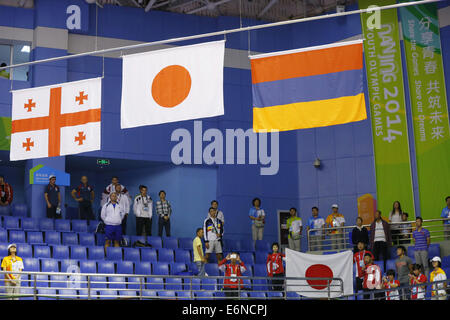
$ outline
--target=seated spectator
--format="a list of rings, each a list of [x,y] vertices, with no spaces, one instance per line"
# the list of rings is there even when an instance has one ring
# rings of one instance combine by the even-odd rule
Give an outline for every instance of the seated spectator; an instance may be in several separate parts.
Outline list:
[[[363,226],[362,227],[363,220],[361,217],[357,217],[356,221],[356,225],[357,226],[352,229],[352,242],[354,246],[354,253],[358,252],[359,251],[357,247],[357,246],[359,242],[363,242],[366,248],[368,246],[369,242],[368,230]]]
[[[121,226],[123,218],[126,215],[122,207],[117,201],[117,195],[114,191],[110,195],[110,201],[103,205],[101,212],[101,218],[105,225],[105,249],[110,246],[113,241],[114,247],[119,247],[122,239],[122,228]]]
[[[309,235],[309,249],[312,251],[316,251],[322,249],[322,245],[324,240],[324,236],[325,232],[319,229],[324,229],[326,223],[323,217],[319,216],[319,209],[315,205],[312,209],[312,215],[308,221],[307,231]],[[316,230],[309,231],[314,228]]]
[[[357,268],[356,281],[356,292],[363,290],[364,273],[365,265],[365,258],[366,253],[370,254],[372,259],[374,258],[372,253],[368,250],[366,250],[366,245],[363,241],[359,241],[357,244],[357,248],[358,252],[354,253],[353,260],[354,264],[355,263]]]
[[[450,239],[450,196],[445,197],[446,205],[443,209],[441,213],[441,218],[445,219],[449,219],[449,220],[445,220],[443,221],[444,227],[445,240],[449,240]]]
[[[399,227],[399,244],[408,244],[411,242],[412,234],[412,227],[410,222],[408,222],[408,216],[409,216],[407,212],[403,212],[402,215],[402,222],[403,222]]]
[[[380,254],[383,255],[384,270],[386,270],[386,263],[389,258],[389,249],[392,245],[391,234],[389,225],[386,221],[382,219],[382,215],[380,210],[376,210],[375,215],[375,219],[372,223],[370,227],[371,232],[370,237],[370,246],[372,250],[376,260],[380,260]]]
[[[342,229],[332,229],[338,227],[344,227],[345,223],[345,219],[343,215],[338,212],[338,205],[333,203],[332,208],[332,213],[327,217],[326,222],[328,228],[332,228],[328,232],[330,236],[331,240],[331,248],[334,250],[344,249],[345,245],[345,241],[344,234]]]
[[[208,261],[211,253],[215,252],[218,261],[222,260],[223,256],[222,254],[223,250],[222,246],[223,226],[222,221],[216,217],[217,210],[210,206],[209,213],[209,218],[205,219],[203,224],[204,236],[206,251],[206,260]]]
[[[391,236],[393,243],[394,246],[400,245],[399,244],[400,233],[399,224],[396,224],[402,221],[402,213],[401,205],[399,201],[395,201],[393,204],[393,208],[389,215],[389,222],[394,224],[390,225],[391,232]]]
[[[151,197],[147,193],[148,188],[144,185],[140,185],[139,188],[140,193],[135,197],[133,207],[133,211],[136,217],[136,235],[140,236],[144,235],[144,231],[146,236],[152,236],[152,225],[153,205],[153,201]]]
[[[410,279],[410,286],[422,284],[427,282],[427,277],[423,274],[422,267],[421,265],[417,263],[413,265],[413,273],[409,275]],[[424,300],[425,298],[425,287],[427,286],[415,286],[411,288],[411,300]]]
[[[429,274],[428,250],[430,243],[430,232],[422,226],[424,220],[420,217],[416,217],[416,229],[413,233],[413,239],[415,244],[414,249],[415,262],[423,267],[422,271],[424,271],[426,275]]]
[[[381,276],[382,276],[381,270],[379,266],[373,263],[372,254],[367,252],[364,256],[364,260],[365,266],[363,270],[364,277],[363,284],[363,291],[368,292],[381,289],[382,287],[382,280]],[[374,299],[378,299],[384,297],[384,292],[374,294]],[[364,295],[364,300],[370,299],[370,295]]]
[[[13,189],[11,185],[5,182],[4,177],[3,175],[0,175],[0,205],[3,206],[7,206],[11,204],[13,200]]]
[[[289,232],[288,237],[288,243],[289,249],[297,251],[300,251],[301,247],[302,225],[302,220],[301,218],[297,216],[297,209],[293,207],[291,208],[290,209],[290,216],[287,220],[287,228]]]
[[[255,198],[251,201],[253,206],[250,210],[249,213],[249,217],[252,221],[252,237],[254,242],[257,240],[263,240],[264,229],[265,223],[265,213],[264,209],[261,208],[261,201],[259,198]]]
[[[243,290],[243,285],[242,274],[245,272],[246,268],[244,264],[240,259],[239,253],[233,252],[228,254],[225,259],[221,260],[218,264],[219,268],[225,275],[223,289],[227,298],[239,297],[239,293],[238,290]]]
[[[285,255],[279,252],[279,243],[272,243],[272,253],[268,255],[267,262],[266,261],[268,276],[269,277],[273,278],[272,283],[272,291],[284,291],[283,289],[285,273],[283,265],[283,260],[285,259]],[[259,288],[253,288],[257,290]]]
[[[384,288],[387,289],[392,289],[397,288],[400,286],[400,282],[397,280],[395,280],[395,271],[391,269],[389,269],[386,274],[387,274],[387,277],[384,277],[383,280]],[[398,290],[388,290],[390,291],[386,291],[386,300],[400,300],[400,298]]]
[[[412,273],[412,269],[413,263],[411,258],[406,255],[406,249],[404,246],[400,246],[398,247],[397,248],[397,259],[395,260],[395,264],[399,282],[400,282],[400,286],[405,287],[409,285],[409,274]],[[409,291],[410,290],[404,287],[402,297],[403,296],[404,298],[408,297]]]
[[[222,221],[222,225],[223,224],[225,223],[224,216],[224,215],[222,211],[218,209],[218,202],[217,200],[213,200],[212,202],[211,200],[211,207],[215,209],[216,209],[217,212],[216,217]],[[209,210],[208,212],[208,217],[209,215]]]
[[[441,265],[441,261],[440,257],[436,256],[431,260],[433,270],[430,275],[430,282],[444,281],[447,280],[445,272],[442,270]],[[433,284],[432,287],[432,300],[447,300],[446,288],[447,286],[446,282],[439,282],[441,283]]]
[[[203,238],[204,234],[203,228],[198,228],[196,232],[196,236],[193,242],[193,246],[194,262],[197,266],[198,272],[197,276],[202,277],[206,276],[205,275],[205,265],[207,262],[207,260],[203,253],[203,250],[201,238]]]
[[[24,268],[23,260],[17,254],[17,248],[15,244],[10,244],[7,249],[8,249],[8,256],[2,259],[1,267],[3,271],[21,272]],[[18,298],[14,298],[14,296],[20,295],[21,279],[21,274],[11,274],[5,273],[5,278],[6,294],[10,297],[9,300],[18,300]]]

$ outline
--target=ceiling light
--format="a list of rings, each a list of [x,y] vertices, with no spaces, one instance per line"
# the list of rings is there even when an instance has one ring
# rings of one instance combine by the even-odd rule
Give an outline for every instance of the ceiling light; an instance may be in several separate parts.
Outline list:
[[[24,45],[21,50],[21,52],[29,53],[30,51],[30,46],[28,45]]]

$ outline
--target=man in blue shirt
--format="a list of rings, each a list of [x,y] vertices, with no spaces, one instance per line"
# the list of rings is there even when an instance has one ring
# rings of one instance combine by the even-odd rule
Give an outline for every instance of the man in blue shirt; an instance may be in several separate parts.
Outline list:
[[[61,203],[60,190],[59,186],[56,185],[56,176],[52,175],[49,178],[49,183],[46,187],[44,191],[44,197],[46,201],[47,207],[47,218],[58,219],[56,218],[61,218],[61,214],[60,203]]]
[[[448,196],[445,198],[447,206],[443,208],[442,212],[441,213],[441,218],[450,218],[450,196]],[[444,226],[445,241],[450,239],[450,220],[445,220],[444,222],[443,220]]]
[[[314,251],[321,250],[324,238],[323,234],[324,234],[322,230],[310,231],[312,229],[323,229],[325,225],[325,219],[318,215],[319,210],[315,205],[312,209],[312,217],[309,218],[307,226],[307,230],[309,237],[309,250]]]
[[[415,245],[415,250],[414,252],[416,263],[422,265],[424,269],[426,275],[430,275],[429,274],[428,248],[430,243],[430,234],[428,230],[422,227],[423,219],[420,217],[416,217],[416,229],[413,233],[413,237]]]
[[[94,216],[92,208],[92,204],[94,200],[94,188],[88,184],[88,180],[87,176],[81,176],[81,184],[73,189],[71,194],[75,201],[77,201],[79,206],[79,218],[83,220],[94,220]]]

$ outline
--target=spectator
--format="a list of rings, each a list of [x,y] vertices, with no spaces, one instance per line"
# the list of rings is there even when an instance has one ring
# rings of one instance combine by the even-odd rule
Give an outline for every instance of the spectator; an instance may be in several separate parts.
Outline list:
[[[121,206],[125,214],[124,214],[121,225],[122,229],[122,235],[126,235],[127,227],[127,222],[128,216],[130,209],[130,203],[129,198],[126,194],[122,193],[122,185],[118,184],[115,187],[115,192],[117,196],[117,201],[120,206]]]
[[[163,189],[159,193],[160,201],[159,199],[156,203],[156,213],[157,213],[159,217],[158,230],[158,236],[162,238],[163,230],[164,228],[167,235],[165,236],[170,237],[170,220],[172,212],[171,204],[170,203],[166,198],[166,193]]]
[[[391,269],[389,269],[386,274],[388,276],[383,278],[384,288],[387,289],[392,289],[397,288],[400,286],[400,282],[397,280],[395,280],[395,271]],[[400,300],[399,291],[397,290],[388,290],[390,291],[386,291],[386,300]]]
[[[394,224],[390,225],[392,241],[393,241],[393,245],[395,246],[399,245],[400,231],[399,227],[400,225],[398,223],[402,222],[402,212],[401,205],[399,201],[395,201],[393,204],[393,208],[389,215],[389,222]]]
[[[126,187],[122,185],[119,183],[119,179],[117,176],[113,176],[111,182],[104,190],[102,194],[101,206],[103,207],[103,205],[109,201],[109,197],[112,192],[117,192],[116,190],[116,186],[120,185],[121,187],[121,194],[125,194],[129,199],[131,203],[131,197]]]
[[[319,229],[324,229],[325,224],[325,220],[319,215],[319,209],[315,205],[312,209],[312,217],[309,218],[308,222],[307,231],[309,235],[309,247],[311,251],[316,251],[322,249],[322,245],[324,240],[324,231]],[[312,231],[312,229],[316,229]]]
[[[409,293],[409,289],[405,288],[409,285],[409,274],[412,273],[412,269],[413,263],[411,258],[406,255],[406,248],[403,246],[398,246],[396,251],[397,255],[397,259],[395,260],[395,264],[399,282],[402,287],[404,287],[402,296],[406,298]]]
[[[61,218],[61,212],[60,205],[61,201],[60,190],[59,186],[56,185],[56,176],[52,175],[49,178],[49,183],[46,187],[44,193],[44,197],[46,201],[47,207],[47,218],[58,219],[56,218]]]
[[[374,258],[372,253],[368,250],[366,250],[366,245],[363,241],[359,241],[357,244],[357,248],[358,252],[354,253],[353,260],[353,261],[356,265],[357,269],[356,280],[356,291],[364,290],[363,289],[364,276],[365,262],[365,258],[366,253],[370,254],[372,259]]]
[[[388,223],[382,219],[382,214],[380,210],[376,210],[375,215],[375,219],[372,223],[370,227],[371,232],[370,239],[370,245],[375,257],[376,261],[380,260],[380,253],[383,257],[384,270],[386,270],[386,262],[389,258],[389,249],[392,243],[391,236],[390,228]]]
[[[232,252],[226,256],[226,258],[222,260],[218,263],[219,269],[223,272],[225,276],[224,280],[223,289],[227,298],[238,297],[239,295],[238,289],[242,290],[243,286],[242,274],[247,270],[244,264],[240,259],[240,255],[235,252]]]
[[[223,256],[222,255],[222,248],[223,224],[221,220],[216,217],[217,210],[210,206],[209,213],[209,218],[205,219],[203,224],[205,244],[206,250],[206,260],[208,261],[211,253],[215,252],[218,261],[222,260]]]
[[[4,181],[4,176],[2,175],[0,175],[0,205],[3,206],[7,206],[11,204],[13,200],[13,188],[9,184]]]
[[[222,211],[218,209],[218,202],[217,200],[213,200],[212,202],[211,200],[211,207],[213,207],[217,212],[216,217],[222,221],[222,224],[224,224],[224,215]],[[209,211],[208,214],[209,216]]]
[[[415,259],[416,264],[420,264],[424,268],[421,270],[425,271],[425,274],[429,274],[428,250],[430,242],[430,234],[428,230],[422,227],[423,219],[420,217],[416,217],[416,229],[413,233],[413,237],[415,245],[415,249],[414,253]]]
[[[364,262],[365,266],[363,270],[364,277],[363,284],[363,291],[368,292],[381,289],[382,284],[382,280],[381,275],[382,275],[381,270],[379,266],[373,263],[372,254],[367,252],[364,256]],[[384,297],[384,292],[374,294],[374,299],[378,299]],[[366,300],[370,298],[370,295],[364,295],[364,299]]]
[[[343,215],[338,212],[338,205],[333,203],[332,208],[332,213],[327,217],[326,222],[328,228],[332,228],[328,232],[330,235],[331,241],[331,245],[332,249],[344,249],[345,238],[342,229],[332,229],[338,227],[343,227],[345,224],[345,219]]]
[[[272,245],[272,254],[269,254],[266,262],[267,268],[268,276],[272,278],[272,291],[283,291],[284,280],[282,279],[285,277],[285,273],[283,265],[283,260],[285,259],[285,255],[279,252],[279,244],[275,242]],[[258,290],[258,288],[255,289]]]
[[[203,238],[204,234],[203,228],[198,228],[196,232],[196,237],[194,238],[193,245],[194,262],[197,266],[198,272],[197,276],[202,277],[206,276],[205,275],[205,264],[207,263],[207,259],[205,257],[203,253],[203,249],[202,245],[201,238]]]
[[[410,285],[415,287],[411,287],[411,300],[424,300],[425,298],[425,287],[427,286],[414,286],[417,285],[422,284],[427,282],[427,277],[422,273],[422,269],[423,270],[421,265],[417,263],[413,265],[413,273],[409,275],[410,279]]]
[[[369,242],[369,237],[367,227],[366,229],[363,225],[362,227],[363,220],[361,217],[357,217],[356,222],[356,227],[353,228],[352,233],[352,242],[354,246],[354,253],[358,252],[359,251],[357,247],[357,246],[359,242],[363,242],[366,248],[368,246]]]
[[[291,208],[290,209],[290,216],[287,220],[287,228],[289,231],[288,239],[288,243],[289,249],[297,251],[300,251],[301,247],[302,225],[302,220],[301,218],[297,216],[297,209],[293,207]]]
[[[442,270],[441,265],[441,261],[440,257],[436,256],[431,260],[433,270],[430,275],[430,282],[444,281],[447,280],[445,272]],[[439,282],[441,283],[433,284],[432,287],[432,300],[447,300],[446,287],[447,287],[446,282]]]
[[[6,70],[8,69],[2,69],[4,70],[0,70],[0,77],[2,77],[8,79],[10,78],[10,73]],[[6,63],[2,62],[0,65],[0,67],[6,67],[7,65]]]
[[[119,247],[122,239],[122,228],[121,226],[123,218],[125,215],[123,208],[117,201],[118,196],[116,192],[112,192],[110,195],[110,200],[104,205],[101,210],[101,218],[105,225],[105,249],[111,245],[111,242],[113,242],[115,247]]]
[[[446,203],[446,207],[444,207],[441,213],[441,218],[448,219],[448,220],[443,221],[444,226],[444,230],[445,240],[449,240],[450,238],[450,195],[445,198]]]
[[[265,211],[260,207],[261,205],[261,200],[258,198],[254,198],[252,201],[253,206],[250,210],[249,213],[249,217],[252,221],[252,235],[253,241],[260,240],[264,239],[263,238],[264,229],[265,223]]]
[[[1,266],[2,270],[5,271],[21,272],[24,268],[23,260],[17,254],[17,249],[16,244],[10,244],[7,249],[8,249],[8,256],[4,257],[2,261]],[[18,300],[18,298],[12,298],[15,296],[20,294],[21,280],[21,274],[11,274],[5,273],[5,280],[6,294],[10,297],[9,300]]]
[[[150,237],[152,234],[152,225],[153,205],[153,201],[151,197],[147,193],[148,189],[147,186],[141,185],[139,187],[140,194],[135,197],[133,207],[133,211],[136,217],[136,234],[139,236],[145,235]]]
[[[88,184],[88,180],[87,176],[81,176],[81,184],[76,187],[72,190],[71,194],[74,200],[78,202],[79,210],[79,218],[83,220],[95,220],[92,207],[95,195],[93,187]]]
[[[403,212],[402,215],[402,222],[404,222],[399,227],[399,233],[400,231],[399,239],[399,243],[402,244],[409,244],[411,241],[412,233],[412,229],[411,224],[408,220],[408,216],[409,216],[407,212]]]

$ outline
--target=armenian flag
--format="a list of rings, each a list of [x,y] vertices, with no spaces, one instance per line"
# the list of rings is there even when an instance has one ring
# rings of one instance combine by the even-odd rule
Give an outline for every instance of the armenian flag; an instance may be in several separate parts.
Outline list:
[[[257,132],[284,131],[329,126],[364,120],[367,118],[363,88],[363,49],[362,40],[326,45],[251,56],[252,87],[253,95],[253,130]]]

